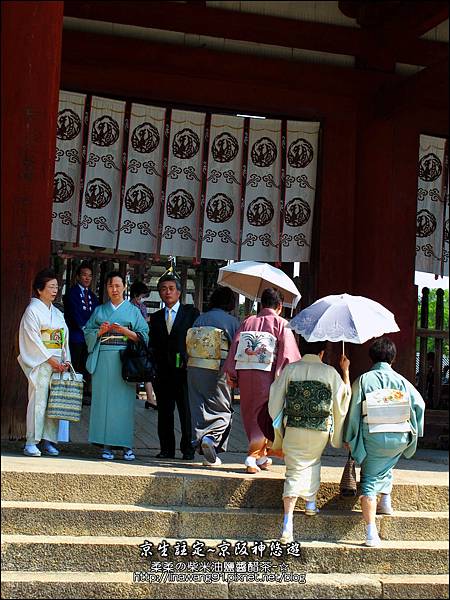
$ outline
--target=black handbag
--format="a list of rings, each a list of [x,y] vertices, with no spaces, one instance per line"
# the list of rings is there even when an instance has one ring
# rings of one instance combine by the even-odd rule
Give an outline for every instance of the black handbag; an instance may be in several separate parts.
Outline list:
[[[122,363],[122,376],[124,380],[130,383],[153,382],[155,378],[156,372],[152,351],[148,348],[140,334],[138,333],[139,340],[135,342],[129,339],[127,343],[127,348],[120,351],[120,356]]]

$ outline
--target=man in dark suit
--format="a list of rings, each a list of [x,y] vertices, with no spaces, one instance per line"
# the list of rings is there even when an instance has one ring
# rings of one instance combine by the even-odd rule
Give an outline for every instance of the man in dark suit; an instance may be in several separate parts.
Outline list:
[[[93,277],[92,267],[87,261],[83,261],[78,267],[76,271],[76,284],[71,287],[63,299],[64,305],[64,315],[69,331],[69,344],[71,355],[71,361],[76,371],[83,374],[86,381],[90,384],[90,376],[86,369],[86,362],[88,354],[87,347],[82,329],[99,303],[97,296],[90,289]],[[90,405],[90,398],[83,399],[83,404]],[[85,396],[90,396],[86,388]]]
[[[192,305],[182,305],[179,300],[182,291],[180,279],[171,274],[166,274],[158,280],[158,290],[165,307],[150,316],[150,346],[153,350],[157,373],[154,385],[158,408],[158,434],[161,450],[156,458],[175,458],[174,410],[177,405],[182,431],[180,447],[184,460],[192,460],[194,456],[192,441],[191,418],[188,398],[187,383],[187,369],[186,335],[188,329],[192,327],[195,320],[199,315],[199,311]]]

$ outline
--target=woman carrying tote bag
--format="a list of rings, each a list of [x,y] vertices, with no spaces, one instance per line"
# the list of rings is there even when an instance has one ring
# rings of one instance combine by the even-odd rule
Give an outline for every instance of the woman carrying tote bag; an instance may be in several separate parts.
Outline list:
[[[33,283],[33,297],[25,311],[20,323],[19,332],[19,354],[18,361],[28,380],[28,395],[26,444],[23,451],[26,456],[37,457],[41,456],[41,451],[51,456],[56,456],[60,453],[53,443],[59,441],[68,441],[68,422],[49,418],[47,414],[47,405],[52,374],[65,372],[69,369],[70,353],[68,342],[68,330],[62,312],[52,305],[58,293],[58,283],[55,272],[46,268],[37,274]],[[41,450],[36,445],[43,441]],[[63,351],[66,361],[61,362]]]

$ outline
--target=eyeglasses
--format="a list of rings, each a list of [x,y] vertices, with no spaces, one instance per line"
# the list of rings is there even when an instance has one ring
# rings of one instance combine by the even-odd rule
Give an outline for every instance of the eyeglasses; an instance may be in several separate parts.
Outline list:
[[[58,285],[54,286],[56,285],[49,285],[45,287],[47,288],[45,289],[58,290],[59,288],[59,286]]]

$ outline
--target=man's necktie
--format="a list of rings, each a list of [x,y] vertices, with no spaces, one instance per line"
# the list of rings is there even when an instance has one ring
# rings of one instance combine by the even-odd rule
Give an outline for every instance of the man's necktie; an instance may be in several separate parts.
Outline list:
[[[84,301],[87,311],[89,308],[89,295],[88,288],[85,288],[84,291]]]
[[[166,323],[168,333],[170,334],[173,324],[172,313],[172,309],[168,309],[168,315]]]

